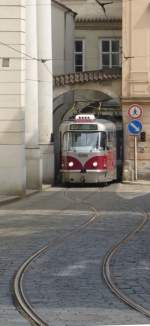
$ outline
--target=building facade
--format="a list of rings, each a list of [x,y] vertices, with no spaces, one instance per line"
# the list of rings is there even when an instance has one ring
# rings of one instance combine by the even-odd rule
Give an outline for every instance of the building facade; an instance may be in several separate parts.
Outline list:
[[[124,179],[128,179],[130,180],[135,178],[135,168],[137,169],[137,178],[144,179],[150,179],[150,101],[150,32],[149,9],[149,0],[143,0],[129,1],[123,0],[123,62],[122,67],[123,71],[122,78],[122,108],[124,124]],[[134,136],[130,135],[128,131],[128,124],[130,123],[131,119],[128,114],[129,107],[134,104],[139,105],[143,110],[143,114],[139,119],[143,125],[142,131],[145,132],[144,139],[141,139],[140,134],[137,138],[137,148],[135,148],[134,140]],[[135,167],[135,155],[137,160],[137,167]]]
[[[104,7],[104,9],[100,6],[96,0],[58,0],[72,8],[77,14],[76,18],[75,33],[74,58],[74,65],[75,71],[79,71],[98,70],[104,68],[108,68],[117,67],[121,66],[121,59],[122,37],[122,1],[118,0]]]
[[[55,0],[43,2],[43,0],[33,0],[31,5],[31,0],[6,0],[1,2],[0,7],[0,47],[1,51],[0,66],[0,122],[1,126],[0,133],[0,193],[19,194],[24,194],[26,189],[41,189],[43,183],[53,183],[54,177],[54,145],[52,137],[53,131],[53,74],[57,75],[63,73],[72,72],[74,68],[73,52],[74,28],[74,21],[75,13],[64,5]],[[58,105],[63,102],[60,98]]]
[[[52,47],[53,69],[53,75],[58,75],[63,74],[70,73],[74,71],[74,54],[73,56],[74,48],[74,39],[75,23],[75,19],[76,13],[64,5],[55,0],[52,0]]]
[[[14,188],[16,189],[16,193],[23,193],[26,186],[26,164],[25,141],[25,114],[24,110],[25,104],[25,60],[22,60],[26,42],[25,37],[25,10],[24,1],[15,0],[15,1],[8,0],[4,1],[1,1],[0,8],[0,51],[1,55],[0,72],[0,145],[0,192],[5,193],[14,193]]]
[[[0,80],[0,122],[1,126],[0,133],[0,193],[19,194],[24,194],[26,188],[40,189],[43,181],[48,182],[52,179],[53,175],[48,165],[53,164],[53,149],[50,140],[50,135],[52,131],[52,57],[51,20],[51,1],[47,1],[47,5],[45,7],[42,1],[35,1],[31,2],[27,0],[6,0],[1,2],[0,7],[0,47],[1,51]]]

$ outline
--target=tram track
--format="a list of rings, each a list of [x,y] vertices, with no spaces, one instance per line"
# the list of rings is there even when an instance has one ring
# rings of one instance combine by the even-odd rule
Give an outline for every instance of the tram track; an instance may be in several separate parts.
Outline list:
[[[126,304],[131,308],[139,312],[145,316],[149,318],[150,318],[150,310],[145,308],[141,305],[137,303],[133,300],[121,290],[120,289],[116,284],[111,272],[111,266],[110,268],[111,262],[113,257],[121,247],[123,245],[127,244],[137,233],[141,231],[148,221],[149,219],[149,215],[147,212],[143,212],[143,216],[142,220],[138,226],[133,230],[130,232],[116,244],[113,246],[111,248],[106,254],[103,260],[102,269],[102,274],[105,281],[110,290],[122,301]]]
[[[46,245],[31,255],[20,267],[16,273],[14,277],[13,284],[13,299],[16,306],[19,312],[29,321],[31,325],[44,326],[49,326],[49,324],[40,317],[33,308],[29,301],[25,295],[23,287],[23,282],[24,276],[28,269],[35,259],[40,257],[40,255],[44,254],[50,249],[55,248],[60,245],[67,239],[83,230],[90,224],[94,221],[97,215],[97,211],[94,206],[90,206],[88,201],[87,203],[86,199],[88,195],[84,200],[80,198],[73,198],[68,196],[68,190],[64,190],[64,197],[70,200],[70,201],[79,203],[85,205],[91,210],[92,214],[92,216],[86,221],[77,227],[75,227],[72,231],[67,233],[65,236],[54,239],[52,243]],[[63,212],[66,208],[61,211]]]

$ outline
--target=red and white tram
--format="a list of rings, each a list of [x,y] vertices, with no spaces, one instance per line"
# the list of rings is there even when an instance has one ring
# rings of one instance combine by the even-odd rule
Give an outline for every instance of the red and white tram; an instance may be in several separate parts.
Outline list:
[[[108,120],[102,119],[96,119],[93,114],[77,114],[74,120],[66,121],[62,122],[60,127],[61,149],[61,165],[60,170],[62,183],[66,184],[83,183],[102,183],[111,181],[117,179],[116,146],[116,127],[114,123]]]

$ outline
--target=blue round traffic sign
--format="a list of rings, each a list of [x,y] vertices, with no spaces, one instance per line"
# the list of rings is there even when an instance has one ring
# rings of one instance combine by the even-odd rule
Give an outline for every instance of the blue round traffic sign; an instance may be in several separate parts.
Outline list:
[[[141,121],[137,120],[132,120],[128,125],[128,132],[133,135],[137,135],[141,132],[142,128],[142,124]]]

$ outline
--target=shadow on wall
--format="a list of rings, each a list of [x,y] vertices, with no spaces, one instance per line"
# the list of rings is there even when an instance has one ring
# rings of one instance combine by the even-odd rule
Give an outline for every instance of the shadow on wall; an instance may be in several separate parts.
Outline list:
[[[71,91],[60,96],[54,100],[54,104],[53,119],[54,140],[54,161],[55,179],[55,183],[59,182],[59,175],[58,177],[60,162],[60,145],[59,128],[60,124],[62,121],[64,116],[73,104],[74,102],[74,92]]]
[[[7,194],[19,195],[23,195],[25,191],[26,185],[26,167],[25,160],[24,135],[25,131],[24,120],[24,111],[19,108],[13,109],[13,110],[9,108],[1,109],[1,119],[4,120],[0,122],[1,135],[0,136],[0,158],[1,156],[0,163],[0,193]]]
[[[142,15],[138,21],[136,23],[135,28],[138,29],[147,29],[150,24],[149,16],[150,14],[150,2],[145,9],[145,10],[142,14]],[[146,35],[145,33],[145,37],[147,37]],[[139,34],[139,31],[138,32]]]

